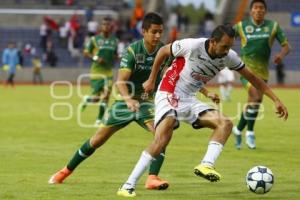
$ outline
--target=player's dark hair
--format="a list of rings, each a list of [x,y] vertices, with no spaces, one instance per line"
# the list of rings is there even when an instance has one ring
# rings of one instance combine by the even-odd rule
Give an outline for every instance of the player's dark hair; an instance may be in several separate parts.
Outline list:
[[[250,10],[251,10],[255,2],[256,3],[262,3],[267,11],[267,5],[265,1],[266,0],[252,0],[250,4]]]
[[[213,39],[218,42],[220,41],[222,37],[226,34],[227,35],[231,38],[235,37],[235,31],[232,26],[231,24],[226,24],[224,25],[220,25],[216,27],[213,31],[211,35],[211,39]]]
[[[162,17],[158,14],[154,12],[150,12],[146,14],[143,20],[142,27],[142,29],[148,30],[150,28],[151,24],[162,25],[163,25],[163,21]]]

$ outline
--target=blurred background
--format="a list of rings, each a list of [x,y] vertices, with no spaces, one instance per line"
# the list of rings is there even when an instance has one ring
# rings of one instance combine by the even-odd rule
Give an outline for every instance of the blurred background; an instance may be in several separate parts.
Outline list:
[[[140,22],[145,13],[152,11],[160,13],[164,17],[165,30],[163,40],[166,43],[186,37],[209,37],[212,30],[216,25],[226,23],[235,23],[249,16],[249,5],[250,1],[246,0],[0,0],[0,50],[1,54],[10,42],[16,43],[20,59],[21,69],[17,71],[15,79],[16,83],[31,83],[35,62],[41,62],[44,83],[60,80],[75,82],[79,75],[89,73],[90,61],[82,56],[83,48],[90,35],[98,32],[101,19],[108,16],[113,19],[112,31],[120,40],[119,55],[127,44],[142,37],[140,33]],[[278,21],[286,34],[292,47],[292,52],[284,59],[284,83],[291,85],[300,85],[300,69],[299,65],[300,47],[300,0],[287,0],[283,1],[267,0],[268,10],[266,18]],[[271,73],[270,84],[279,83],[274,64],[270,63]],[[1,68],[0,77],[1,83],[5,80],[7,72]],[[233,49],[239,52],[240,42],[238,38]],[[279,50],[279,45],[275,41],[274,53]],[[118,66],[117,60],[114,66]]]

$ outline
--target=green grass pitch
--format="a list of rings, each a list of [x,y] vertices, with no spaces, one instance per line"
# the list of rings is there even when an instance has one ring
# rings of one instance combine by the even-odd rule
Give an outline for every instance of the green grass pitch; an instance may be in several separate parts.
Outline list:
[[[14,89],[0,87],[0,200],[7,200],[54,200],[69,199],[76,200],[105,199],[110,200],[123,198],[116,196],[117,189],[127,178],[142,151],[151,141],[151,135],[133,123],[119,132],[91,157],[81,164],[77,170],[62,185],[48,185],[47,181],[51,174],[64,166],[73,154],[81,145],[87,139],[95,132],[95,128],[85,128],[78,125],[78,116],[77,109],[80,101],[75,86],[70,94],[66,87],[62,86],[54,88],[54,94],[65,99],[55,99],[51,94],[49,86],[18,86]],[[239,151],[234,148],[234,138],[230,137],[223,151],[216,164],[217,169],[223,176],[221,181],[217,183],[211,183],[195,176],[192,171],[202,158],[206,150],[211,131],[207,129],[195,130],[182,123],[179,130],[175,131],[173,138],[167,150],[165,163],[160,175],[171,183],[167,191],[151,191],[144,189],[145,174],[137,186],[137,199],[154,200],[180,200],[184,199],[191,200],[197,199],[216,200],[246,199],[251,200],[261,199],[278,200],[295,200],[300,198],[300,163],[299,159],[300,151],[300,137],[299,130],[300,108],[299,104],[300,94],[299,89],[275,89],[276,94],[280,96],[289,109],[289,118],[286,122],[276,117],[272,103],[269,99],[264,98],[264,118],[256,123],[257,150],[250,150],[245,146]],[[255,165],[264,165],[272,169],[275,177],[275,183],[271,191],[264,195],[257,195],[248,191],[245,185],[245,176],[248,170]],[[234,88],[232,102],[223,104],[223,112],[227,115],[233,117],[237,115],[237,102],[245,102],[246,94],[242,88]],[[93,123],[97,113],[96,108],[90,105],[79,120],[84,124]],[[53,120],[54,116],[65,120]],[[90,89],[86,87],[82,90],[86,92]],[[53,112],[51,117],[51,107]],[[237,118],[232,119],[236,122]]]

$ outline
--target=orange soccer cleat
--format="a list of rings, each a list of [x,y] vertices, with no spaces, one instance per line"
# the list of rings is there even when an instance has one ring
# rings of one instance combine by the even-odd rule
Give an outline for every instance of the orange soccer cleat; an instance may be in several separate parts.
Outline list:
[[[73,172],[66,167],[64,167],[64,168],[60,170],[50,177],[49,181],[47,182],[50,184],[60,184]]]
[[[146,189],[160,190],[164,190],[168,188],[169,184],[167,181],[163,180],[161,180],[158,176],[154,175],[149,175],[146,181],[145,186]]]

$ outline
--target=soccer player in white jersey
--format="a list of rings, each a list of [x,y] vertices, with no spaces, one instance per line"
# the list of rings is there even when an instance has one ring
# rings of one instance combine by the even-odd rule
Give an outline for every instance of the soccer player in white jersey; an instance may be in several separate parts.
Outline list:
[[[218,79],[217,80],[220,86],[220,90],[221,98],[223,101],[227,101],[227,102],[231,100],[231,97],[232,85],[234,81],[234,75],[233,71],[229,70],[226,66],[223,70],[222,69],[218,75]]]
[[[176,41],[161,48],[157,54],[151,73],[147,81],[143,85],[146,93],[152,91],[159,71],[159,67],[167,57],[173,55],[175,58],[171,66],[167,71],[162,79],[155,98],[155,124],[156,130],[154,139],[147,149],[143,151],[139,160],[128,179],[119,189],[118,193],[125,190],[130,191],[131,196],[135,196],[135,186],[138,180],[149,165],[160,153],[168,144],[171,139],[174,127],[178,126],[179,121],[184,121],[196,128],[205,127],[213,129],[207,151],[203,159],[194,169],[195,174],[212,182],[219,181],[221,176],[215,169],[215,161],[219,156],[227,140],[231,133],[232,123],[226,116],[196,98],[196,93],[221,70],[226,66],[231,70],[235,70],[246,78],[258,89],[265,94],[274,102],[277,114],[286,120],[288,116],[288,111],[282,102],[262,80],[251,73],[234,51],[230,49],[234,42],[235,30],[229,25],[219,25],[212,33],[211,38],[187,39]]]

